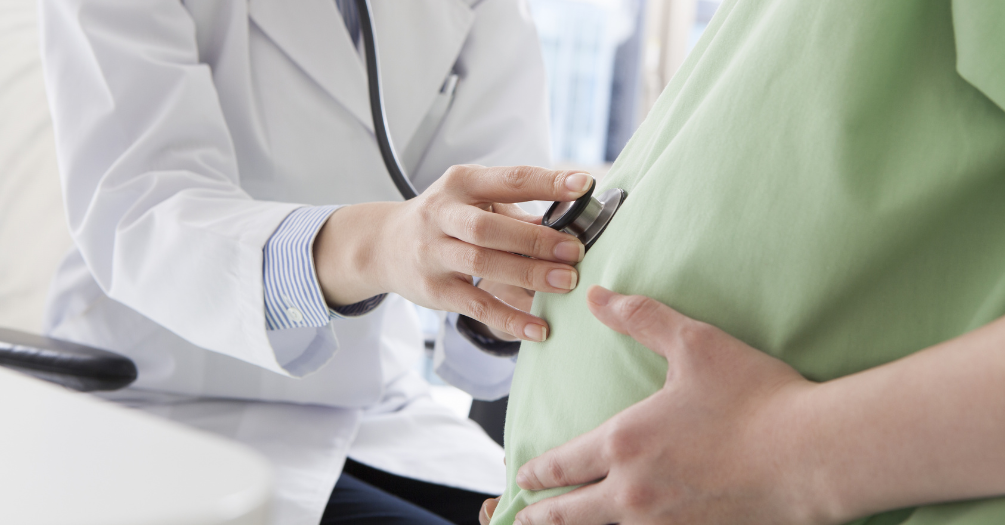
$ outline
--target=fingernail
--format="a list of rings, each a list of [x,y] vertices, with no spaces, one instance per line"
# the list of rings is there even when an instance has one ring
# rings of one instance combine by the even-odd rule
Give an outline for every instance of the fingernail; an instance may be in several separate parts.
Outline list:
[[[615,293],[598,285],[592,285],[587,292],[587,300],[597,306],[606,306]]]
[[[568,176],[565,181],[566,189],[579,193],[583,193],[588,190],[593,181],[593,178],[587,174],[583,173],[575,173]]]
[[[585,254],[585,248],[584,244],[576,240],[562,241],[554,247],[554,256],[558,259],[573,262],[581,262]]]
[[[517,485],[523,488],[527,486],[529,480],[527,474],[523,470],[519,470],[516,477],[516,481]]]
[[[523,525],[523,522],[518,518],[514,520],[514,525]]]
[[[567,290],[571,290],[575,288],[578,280],[578,277],[575,271],[562,269],[555,269],[548,272],[546,278],[548,284],[556,288]]]
[[[524,332],[524,336],[529,340],[537,342],[544,342],[547,338],[547,334],[548,330],[546,326],[535,324],[529,324],[525,326]]]

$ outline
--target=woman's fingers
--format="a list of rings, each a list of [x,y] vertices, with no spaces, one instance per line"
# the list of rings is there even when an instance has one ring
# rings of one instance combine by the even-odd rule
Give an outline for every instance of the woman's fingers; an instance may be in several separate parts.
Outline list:
[[[578,273],[572,266],[554,262],[533,259],[469,244],[456,239],[447,239],[441,256],[444,264],[452,271],[485,278],[505,284],[536,291],[552,293],[565,293],[575,288],[578,283]]]
[[[485,500],[481,508],[479,516],[479,521],[480,525],[489,525],[495,510],[499,502],[499,497]]]
[[[608,475],[609,465],[605,452],[606,426],[601,426],[543,454],[525,463],[517,472],[516,483],[523,489],[536,491],[551,488],[569,486],[593,482]]]
[[[442,179],[448,191],[457,191],[472,203],[513,203],[537,200],[548,201],[560,200],[564,201],[575,200],[584,194],[593,182],[593,178],[584,172],[555,170],[529,166],[497,167],[486,168],[481,166],[460,165],[453,166],[446,171]]]
[[[524,255],[537,259],[570,263],[579,263],[585,254],[585,245],[574,236],[548,228],[479,209],[472,206],[464,206],[455,209],[441,220],[444,233],[467,243],[485,248]]]
[[[516,516],[515,523],[521,525],[546,525],[565,524],[588,525],[604,525],[621,521],[619,516],[614,515],[613,505],[605,504],[611,501],[614,497],[602,481],[601,483],[584,486],[560,496],[545,499],[522,510]]]
[[[693,326],[695,322],[666,305],[646,296],[634,295],[628,296],[616,293],[597,285],[590,287],[587,293],[587,305],[595,317],[609,327],[623,334],[630,336],[648,348],[670,359],[669,351],[672,346],[669,342],[675,341],[682,326]]]

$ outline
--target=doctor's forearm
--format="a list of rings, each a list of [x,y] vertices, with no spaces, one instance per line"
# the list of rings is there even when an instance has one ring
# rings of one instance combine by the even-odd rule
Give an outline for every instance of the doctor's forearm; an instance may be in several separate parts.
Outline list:
[[[803,459],[807,468],[814,469],[810,491],[820,498],[817,507],[835,523],[881,511],[929,503],[1005,495],[1005,317],[980,329],[886,365],[818,385],[805,400],[804,413],[808,419],[801,436]]]

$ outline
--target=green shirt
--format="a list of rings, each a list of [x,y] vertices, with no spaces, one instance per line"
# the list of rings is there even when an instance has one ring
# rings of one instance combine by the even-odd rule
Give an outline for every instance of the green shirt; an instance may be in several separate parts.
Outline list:
[[[825,381],[880,365],[972,330],[1005,314],[1005,29],[1005,1],[840,0],[726,0],[696,47],[598,189],[621,187],[629,192],[625,204],[580,266],[580,287],[568,295],[538,295],[533,310],[551,323],[552,335],[545,344],[523,344],[512,389],[505,438],[509,484],[492,523],[509,523],[522,507],[562,491],[522,492],[514,482],[517,469],[528,460],[591,429],[663,387],[667,362],[632,340],[605,327],[585,307],[585,290],[596,283],[621,293],[648,295],[694,318],[711,323],[756,348],[784,360],[812,381]],[[871,524],[1005,524],[1005,498],[901,510],[864,520]]]

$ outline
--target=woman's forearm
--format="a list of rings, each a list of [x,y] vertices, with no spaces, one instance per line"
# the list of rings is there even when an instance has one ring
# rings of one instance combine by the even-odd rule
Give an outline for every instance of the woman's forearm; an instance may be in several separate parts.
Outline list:
[[[820,498],[819,507],[837,523],[889,509],[946,501],[979,498],[1005,494],[1005,317],[977,330],[886,365],[818,385],[806,396],[804,408],[808,416],[801,439],[808,467],[818,469],[812,476],[816,484],[811,490]]]

